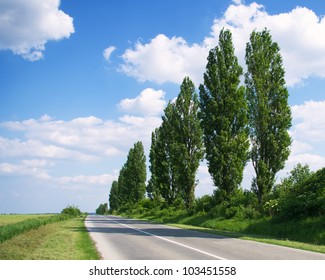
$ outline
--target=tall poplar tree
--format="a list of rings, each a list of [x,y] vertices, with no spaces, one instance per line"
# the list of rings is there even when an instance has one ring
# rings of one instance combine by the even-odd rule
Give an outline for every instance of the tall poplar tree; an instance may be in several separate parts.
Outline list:
[[[109,206],[110,210],[118,210],[120,203],[118,184],[118,182],[117,181],[113,181],[112,184],[109,196]]]
[[[126,162],[120,171],[118,182],[118,187],[120,202],[121,205],[124,205],[128,203],[135,203],[139,201],[145,197],[146,187],[145,180],[146,182],[146,160],[143,145],[141,141],[135,143],[133,148],[130,149],[127,158]]]
[[[227,199],[233,191],[239,187],[243,177],[243,171],[248,158],[248,150],[249,146],[248,135],[247,103],[245,97],[245,90],[243,86],[240,86],[240,78],[243,73],[242,67],[238,64],[238,60],[235,55],[232,40],[232,33],[228,30],[221,30],[219,37],[219,45],[209,52],[208,61],[204,78],[204,85],[200,85],[199,89],[200,93],[200,115],[201,123],[204,133],[204,141],[209,172],[215,185],[221,192],[223,199]]]
[[[159,195],[163,198],[170,204],[178,197],[183,200],[187,208],[192,208],[195,198],[194,194],[196,183],[196,174],[200,161],[203,156],[203,152],[202,133],[198,116],[198,99],[193,82],[187,77],[185,77],[181,86],[179,95],[174,103],[170,102],[165,109],[161,125],[152,135],[152,142],[150,154],[150,166],[151,176],[147,190],[151,196]]]
[[[142,142],[138,141],[140,142],[135,143],[133,148],[129,152],[126,164],[125,184],[128,190],[128,194],[130,202],[137,202],[144,198],[146,190],[146,158],[144,152],[144,148]]]
[[[262,205],[265,196],[270,192],[274,184],[276,173],[284,167],[285,162],[289,156],[291,140],[288,131],[291,126],[291,112],[288,103],[288,91],[285,85],[285,72],[279,47],[277,43],[273,42],[269,31],[265,29],[261,32],[253,31],[250,37],[250,41],[246,47],[246,56],[247,72],[245,76],[246,90],[246,94],[248,102],[249,112],[250,137],[252,149],[251,156],[256,175],[252,183],[252,189],[257,193],[259,202]]]
[[[173,107],[171,124],[171,129],[173,132],[172,155],[172,163],[175,174],[175,180],[185,204],[188,209],[193,207],[195,198],[196,174],[200,161],[203,157],[203,147],[202,132],[198,115],[199,105],[198,97],[193,82],[187,77],[185,77],[181,85],[179,94]]]

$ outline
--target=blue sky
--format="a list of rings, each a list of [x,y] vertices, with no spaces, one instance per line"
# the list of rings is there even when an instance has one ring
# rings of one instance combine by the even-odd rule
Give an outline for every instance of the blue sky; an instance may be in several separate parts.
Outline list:
[[[143,141],[148,156],[151,132],[160,125],[162,111],[167,102],[178,95],[180,83],[185,75],[190,76],[197,86],[202,82],[208,51],[216,45],[220,29],[225,28],[231,29],[238,59],[244,68],[245,45],[253,29],[269,28],[274,40],[279,43],[286,71],[286,77],[293,117],[293,123],[290,133],[293,139],[292,151],[284,170],[277,175],[279,180],[298,163],[309,164],[313,171],[325,166],[325,151],[323,143],[325,139],[325,20],[325,3],[316,0],[294,1],[187,0],[172,1],[92,0],[31,0],[27,1],[0,0],[0,213],[60,212],[67,205],[76,204],[84,211],[93,212],[100,203],[107,202],[110,186],[124,163],[129,150],[137,140]],[[198,196],[213,192],[213,186],[204,161],[198,171],[199,184],[196,190]],[[249,189],[253,171],[249,163],[245,170],[242,186]]]

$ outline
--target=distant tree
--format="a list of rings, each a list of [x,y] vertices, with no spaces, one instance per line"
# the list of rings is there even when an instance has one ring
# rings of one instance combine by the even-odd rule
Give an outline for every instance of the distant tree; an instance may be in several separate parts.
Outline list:
[[[81,215],[82,213],[79,208],[79,207],[74,205],[70,205],[68,206],[61,211],[61,214],[63,214],[76,217]]]
[[[109,206],[110,210],[115,211],[113,210],[118,210],[120,203],[118,183],[117,181],[113,181],[112,184],[109,196]]]
[[[108,204],[106,203],[102,204],[100,204],[98,208],[96,210],[96,214],[100,215],[104,215],[108,213]]]
[[[289,128],[291,127],[291,112],[288,103],[288,91],[285,85],[285,72],[279,47],[277,43],[273,42],[269,31],[265,29],[261,32],[253,31],[250,37],[250,41],[247,45],[246,50],[246,56],[247,72],[245,76],[246,94],[248,102],[251,149],[251,157],[256,176],[253,180],[252,184],[252,188],[258,196],[259,203],[263,205],[264,197],[269,194],[274,184],[276,173],[283,168],[290,152],[291,139],[288,133]]]
[[[208,61],[204,78],[204,85],[200,85],[199,89],[200,93],[200,117],[204,135],[203,137],[206,150],[206,157],[208,164],[209,173],[211,174],[214,184],[218,189],[218,193],[223,195],[221,199],[228,199],[232,193],[239,187],[243,177],[243,171],[248,159],[248,150],[249,146],[248,135],[247,103],[245,97],[245,90],[243,86],[240,86],[240,78],[243,73],[242,67],[238,63],[237,57],[235,56],[231,32],[228,30],[221,30],[219,37],[219,45],[209,52]]]
[[[133,148],[131,148],[128,154],[126,163],[125,163],[120,172],[118,180],[118,188],[119,192],[120,204],[123,205],[129,203],[135,203],[139,201],[145,197],[146,187],[146,160],[143,146],[142,142],[135,143]]]
[[[151,196],[156,199],[162,198],[169,204],[173,203],[177,195],[177,188],[175,180],[175,172],[172,167],[171,158],[171,145],[173,141],[173,132],[170,127],[169,120],[170,114],[173,105],[170,102],[165,109],[165,115],[162,117],[163,121],[160,127],[155,130],[152,134],[152,140],[150,152],[149,156],[150,164],[151,177],[149,180],[147,190],[149,198]]]

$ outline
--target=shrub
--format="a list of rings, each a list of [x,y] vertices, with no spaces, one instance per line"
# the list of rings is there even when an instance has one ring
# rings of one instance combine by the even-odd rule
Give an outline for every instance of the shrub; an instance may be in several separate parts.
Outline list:
[[[61,211],[61,214],[64,214],[70,216],[76,217],[81,215],[82,214],[80,210],[77,206],[71,205],[73,206],[68,206]]]
[[[320,216],[325,215],[325,168],[324,168],[309,176],[305,180],[301,180],[291,184],[292,179],[293,175],[292,175],[287,179],[282,182],[282,184],[277,187],[279,196],[278,213],[275,215],[277,219],[281,220],[298,219],[309,217],[316,217]]]
[[[198,212],[203,212],[207,213],[213,208],[214,204],[214,198],[212,196],[208,195],[205,195],[201,197],[196,199],[196,201],[195,212],[200,213]]]

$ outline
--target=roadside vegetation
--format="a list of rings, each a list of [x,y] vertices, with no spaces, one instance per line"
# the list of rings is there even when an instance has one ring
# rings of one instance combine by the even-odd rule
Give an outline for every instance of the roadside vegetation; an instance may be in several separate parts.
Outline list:
[[[289,93],[285,84],[285,72],[279,46],[273,40],[269,30],[265,29],[261,31],[253,31],[246,46],[246,74],[236,58],[230,30],[221,30],[218,45],[209,52],[203,82],[198,89],[198,93],[189,77],[184,78],[179,94],[175,100],[169,102],[164,111],[161,124],[152,134],[149,158],[151,175],[146,186],[146,167],[142,143],[138,141],[130,151],[126,161],[119,174],[118,180],[113,182],[109,196],[109,210],[106,204],[101,204],[96,212],[101,214],[112,213],[131,217],[142,218],[164,223],[175,223],[221,231],[225,234],[237,236],[264,236],[265,240],[275,239],[284,240],[288,243],[302,242],[312,244],[324,253],[325,237],[325,168],[312,173],[307,165],[297,164],[286,178],[276,185],[276,174],[283,169],[289,156],[292,140],[289,134],[292,118],[288,101]],[[196,175],[199,162],[205,158],[215,188],[213,193],[196,199],[194,195],[197,184]],[[244,169],[248,161],[251,161],[255,171],[250,190],[244,190],[241,185]]]
[[[41,215],[5,215],[0,215],[0,222],[3,226],[0,226],[0,259],[5,260],[18,260],[22,259],[31,260],[88,260],[98,260],[100,257],[84,225],[85,214],[81,213],[78,207],[74,206],[69,206],[62,210],[61,214]]]

